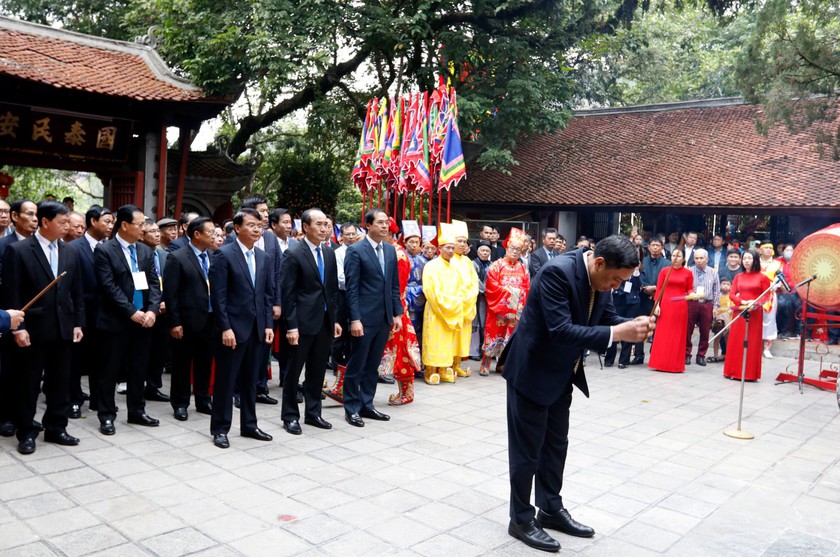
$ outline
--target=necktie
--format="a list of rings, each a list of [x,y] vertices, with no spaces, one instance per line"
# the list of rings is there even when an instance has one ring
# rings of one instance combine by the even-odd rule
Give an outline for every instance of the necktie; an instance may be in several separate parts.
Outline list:
[[[321,253],[321,248],[319,245],[316,249],[316,256],[319,274],[322,284],[325,282],[324,265],[323,259]]]
[[[382,248],[382,244],[380,243],[376,248],[377,255],[379,260],[380,266],[383,276],[385,275],[385,265],[384,256]]]
[[[198,255],[200,259],[204,277],[207,283],[208,291],[209,296],[209,268],[207,260],[207,253],[205,252]],[[212,305],[208,296],[208,311],[212,313]]]
[[[128,247],[130,253],[131,263],[131,269],[132,273],[140,272],[139,269],[137,259],[136,249],[135,245],[131,244]],[[142,291],[138,290],[135,287],[133,298],[133,304],[137,310],[142,310],[143,306],[143,300]]]
[[[58,261],[57,246],[55,242],[51,242],[49,245],[49,250],[50,256],[49,260],[51,269],[54,277],[58,277]]]
[[[587,316],[587,326],[591,318],[595,300],[596,292],[594,288],[590,287],[590,294],[588,311]],[[573,373],[576,373],[579,367],[582,357],[579,357],[575,364],[573,369]]]
[[[155,270],[160,278],[161,272],[159,255],[157,251],[154,252],[154,253],[154,262]]]
[[[255,275],[254,254],[253,249],[247,250],[246,255],[247,263],[249,270],[252,286],[255,286]]]

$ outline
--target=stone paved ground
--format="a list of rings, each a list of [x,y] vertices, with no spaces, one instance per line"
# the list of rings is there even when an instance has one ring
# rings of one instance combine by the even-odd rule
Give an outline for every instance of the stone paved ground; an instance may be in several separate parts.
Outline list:
[[[93,413],[71,424],[70,433],[81,438],[81,445],[70,449],[39,442],[36,454],[22,458],[11,439],[0,439],[0,555],[34,557],[45,555],[181,556],[388,555],[454,556],[539,554],[507,536],[507,477],[504,383],[500,376],[474,376],[452,385],[418,386],[416,404],[387,410],[387,395],[394,387],[380,388],[376,402],[393,420],[356,429],[343,421],[341,408],[328,402],[323,415],[336,426],[329,432],[304,426],[302,437],[284,433],[278,407],[258,407],[261,427],[276,437],[268,444],[231,435],[232,449],[215,449],[208,435],[209,417],[192,413],[188,422],[176,422],[167,404],[149,403],[148,412],[162,420],[160,428],[148,429],[118,421],[115,437],[100,436]],[[585,556],[825,556],[840,555],[840,419],[835,394],[808,388],[800,395],[795,385],[774,386],[772,378],[793,361],[781,358],[765,362],[764,381],[746,386],[743,429],[756,434],[753,441],[734,440],[721,434],[737,420],[739,383],[721,379],[721,364],[690,366],[684,375],[655,373],[641,367],[599,370],[590,357],[589,380],[593,396],[588,400],[576,392],[572,413],[572,435],[564,498],[576,518],[595,527],[597,536],[587,541],[558,534],[564,553]]]

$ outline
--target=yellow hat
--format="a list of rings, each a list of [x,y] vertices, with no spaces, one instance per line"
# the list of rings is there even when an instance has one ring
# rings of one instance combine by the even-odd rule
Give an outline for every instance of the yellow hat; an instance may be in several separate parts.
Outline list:
[[[444,223],[440,223],[440,231],[438,237],[438,246],[442,246],[448,244],[454,244],[456,237],[454,227],[452,224]]]
[[[454,237],[457,238],[461,237],[465,238],[469,238],[469,234],[467,224],[466,222],[458,220],[452,220],[451,224],[453,228]]]

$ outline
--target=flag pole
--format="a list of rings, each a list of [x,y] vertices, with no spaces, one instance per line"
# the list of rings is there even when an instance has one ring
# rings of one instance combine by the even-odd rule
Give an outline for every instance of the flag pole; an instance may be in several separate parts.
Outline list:
[[[450,217],[451,197],[451,188],[447,190],[447,221],[450,221]]]

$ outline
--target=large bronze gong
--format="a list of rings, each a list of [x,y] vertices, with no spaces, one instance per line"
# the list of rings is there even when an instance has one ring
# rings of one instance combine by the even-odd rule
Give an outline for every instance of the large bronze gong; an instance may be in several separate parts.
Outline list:
[[[834,224],[810,235],[804,239],[796,246],[791,262],[792,282],[798,283],[816,274],[816,279],[810,283],[810,303],[823,309],[833,311],[840,310],[840,224]],[[799,291],[800,297],[805,298],[805,292]]]

